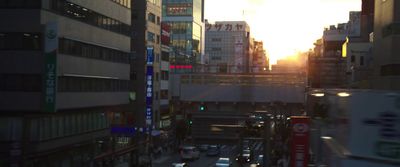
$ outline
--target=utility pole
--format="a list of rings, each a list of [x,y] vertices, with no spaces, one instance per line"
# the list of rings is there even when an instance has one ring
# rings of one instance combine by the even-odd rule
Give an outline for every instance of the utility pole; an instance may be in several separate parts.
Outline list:
[[[270,141],[271,136],[270,132],[271,130],[270,119],[271,115],[269,114],[267,114],[264,118],[264,133],[263,148],[264,152],[263,159],[263,163],[264,167],[269,167],[270,161],[270,154],[271,150]]]

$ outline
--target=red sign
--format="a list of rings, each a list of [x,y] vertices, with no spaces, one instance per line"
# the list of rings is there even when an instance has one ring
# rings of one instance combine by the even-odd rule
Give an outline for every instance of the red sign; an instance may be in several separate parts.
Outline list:
[[[169,45],[170,43],[170,33],[171,29],[169,24],[163,22],[161,25],[161,43],[164,45]]]
[[[309,138],[310,122],[310,118],[305,116],[292,116],[291,119],[292,130],[291,135],[291,158],[290,166],[293,167],[308,167],[309,151],[308,153],[309,147]]]

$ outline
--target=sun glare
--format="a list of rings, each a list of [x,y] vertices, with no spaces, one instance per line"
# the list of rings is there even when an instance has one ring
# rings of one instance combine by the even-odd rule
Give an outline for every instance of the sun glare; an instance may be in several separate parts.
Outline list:
[[[270,55],[271,63],[275,63],[279,59],[292,55],[300,51],[306,51],[313,47],[313,42],[322,36],[323,29],[325,27],[339,23],[347,22],[349,11],[357,11],[361,10],[361,0],[271,0],[206,0],[205,5],[205,17],[211,21],[223,21],[246,20],[250,26],[252,35],[255,39],[264,41],[264,47]],[[221,6],[225,6],[229,3],[229,7],[221,8]]]

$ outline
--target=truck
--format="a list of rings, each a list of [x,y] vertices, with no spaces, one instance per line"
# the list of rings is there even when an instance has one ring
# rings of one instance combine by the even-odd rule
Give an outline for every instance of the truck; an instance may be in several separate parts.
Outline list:
[[[345,167],[365,166],[372,167],[400,167],[400,92],[390,91],[351,89],[316,89],[308,92],[307,99],[307,113],[311,118],[312,123],[310,144],[313,159],[315,166],[328,165],[326,166]]]

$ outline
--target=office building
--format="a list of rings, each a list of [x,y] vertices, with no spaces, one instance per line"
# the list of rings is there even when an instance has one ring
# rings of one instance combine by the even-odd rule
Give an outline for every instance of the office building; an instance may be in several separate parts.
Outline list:
[[[171,28],[171,41],[170,45],[173,53],[170,58],[171,65],[175,65],[179,67],[170,72],[191,72],[195,66],[200,66],[204,63],[203,57],[204,51],[204,0],[194,0],[190,1],[184,0],[163,0],[162,11],[162,18],[163,22],[167,23]]]
[[[1,162],[0,166],[75,166],[73,167],[100,165],[104,166],[118,163],[111,160],[117,157],[129,158],[129,152],[119,152],[128,145],[131,139],[124,137],[111,137],[110,126],[114,124],[123,124],[127,122],[128,113],[126,107],[129,103],[130,69],[130,55],[131,13],[129,0],[100,0],[94,1],[64,0],[19,1],[8,0],[0,2],[0,106],[1,116],[0,120]]]
[[[400,56],[399,58],[400,50],[400,6],[400,2],[396,0],[375,0],[374,22],[373,45],[374,75],[373,84],[373,89],[400,90]]]
[[[252,49],[253,40],[250,35],[250,28],[248,24],[244,21],[219,21],[214,24],[206,23],[206,45],[205,49],[207,57],[206,56],[207,72],[228,73],[246,73],[250,71],[252,57]]]

